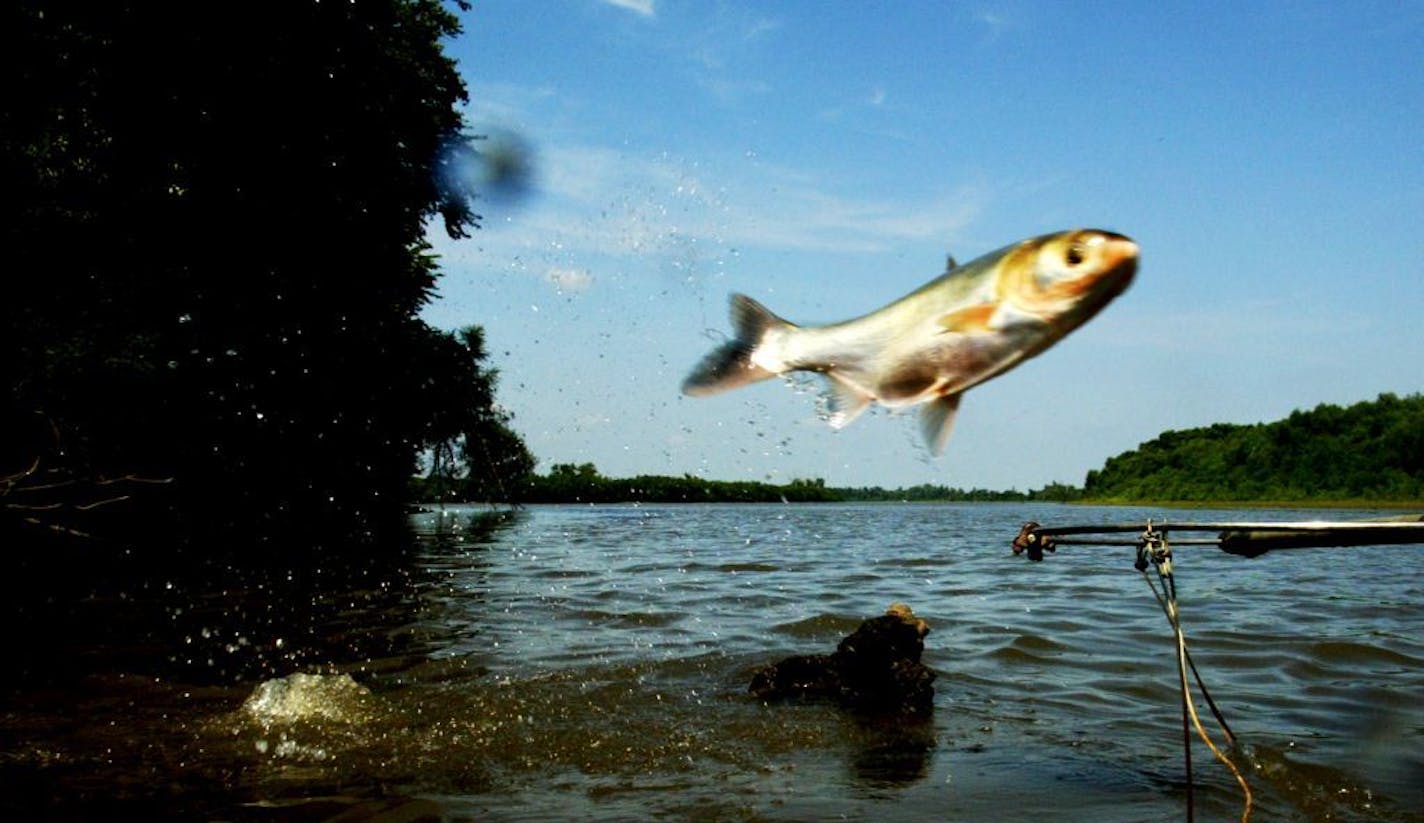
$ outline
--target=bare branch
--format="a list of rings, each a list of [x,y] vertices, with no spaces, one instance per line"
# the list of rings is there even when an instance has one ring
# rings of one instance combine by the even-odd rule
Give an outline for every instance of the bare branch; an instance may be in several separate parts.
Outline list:
[[[130,499],[130,495],[122,495],[115,497],[84,504],[77,504],[73,507],[79,511],[88,511],[96,508],[114,503],[121,502]]]
[[[26,469],[18,473],[4,476],[0,476],[0,484],[6,487],[4,493],[8,493],[11,487],[27,477],[31,476],[37,471],[41,461],[39,456],[36,456],[30,466]]]
[[[169,484],[173,481],[173,477],[161,478],[146,478],[130,474],[119,477],[107,479],[101,479],[93,481],[95,485],[111,485],[116,483],[125,482],[159,485]]]

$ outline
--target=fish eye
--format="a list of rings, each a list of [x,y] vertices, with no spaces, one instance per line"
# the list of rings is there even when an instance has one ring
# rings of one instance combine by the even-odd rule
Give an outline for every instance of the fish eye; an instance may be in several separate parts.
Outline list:
[[[1065,255],[1065,260],[1069,266],[1076,266],[1082,263],[1085,259],[1085,248],[1080,244],[1075,243],[1070,245]]]

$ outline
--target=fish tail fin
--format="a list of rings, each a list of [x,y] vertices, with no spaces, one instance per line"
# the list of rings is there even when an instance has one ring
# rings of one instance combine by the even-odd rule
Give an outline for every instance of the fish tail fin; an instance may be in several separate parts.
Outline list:
[[[932,453],[937,456],[943,453],[953,427],[962,394],[957,393],[939,397],[923,406],[920,419],[922,432]]]
[[[731,296],[731,319],[734,329],[734,339],[720,346],[704,358],[684,381],[681,389],[685,394],[696,396],[713,394],[772,377],[782,369],[771,369],[753,361],[753,355],[770,332],[795,328],[793,324],[779,317],[751,298],[741,294]]]

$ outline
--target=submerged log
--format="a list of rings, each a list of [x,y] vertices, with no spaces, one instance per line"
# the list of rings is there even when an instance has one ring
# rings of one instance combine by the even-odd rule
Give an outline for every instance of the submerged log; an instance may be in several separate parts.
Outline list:
[[[843,639],[833,654],[793,656],[758,670],[748,688],[752,695],[763,700],[798,698],[821,698],[833,700],[846,708],[869,712],[928,713],[932,711],[935,673],[921,663],[924,636],[930,631],[928,623],[914,615],[910,607],[896,602],[882,616],[865,620],[855,632]]]

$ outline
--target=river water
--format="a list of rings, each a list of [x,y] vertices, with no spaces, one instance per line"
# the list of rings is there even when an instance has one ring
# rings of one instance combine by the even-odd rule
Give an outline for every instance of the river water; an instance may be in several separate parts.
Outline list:
[[[13,667],[0,720],[0,812],[8,819],[130,817],[241,820],[569,820],[1065,819],[1111,821],[1184,820],[1188,801],[1174,639],[1129,547],[1062,547],[1041,564],[1011,555],[1008,545],[1026,519],[1056,525],[1172,520],[1294,520],[1370,515],[1360,511],[1183,511],[1018,504],[535,506],[505,515],[460,506],[414,516],[415,544],[398,564],[354,573],[336,566],[297,578],[95,584],[70,601],[30,597],[10,626]],[[1201,546],[1176,549],[1176,583],[1190,653],[1240,743],[1232,753],[1253,793],[1253,820],[1424,820],[1424,546],[1278,551],[1250,560]],[[745,693],[754,670],[788,655],[832,652],[839,639],[898,600],[931,623],[923,661],[937,672],[934,714],[924,721],[858,716],[821,703],[762,704]],[[1192,748],[1194,812],[1201,820],[1238,819],[1244,799],[1236,780],[1197,739]]]

